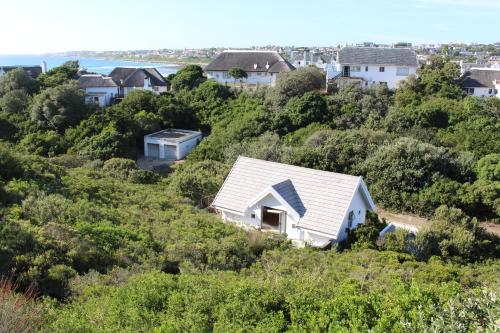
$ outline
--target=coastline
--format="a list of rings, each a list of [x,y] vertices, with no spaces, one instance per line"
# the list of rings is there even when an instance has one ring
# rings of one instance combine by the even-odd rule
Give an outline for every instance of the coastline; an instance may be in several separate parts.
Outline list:
[[[129,62],[152,63],[156,63],[160,64],[176,66],[180,67],[191,64],[195,65],[204,66],[210,62],[194,61],[184,61],[176,59],[168,60],[145,59],[130,58],[114,57],[99,57],[85,56],[75,55],[84,58],[88,58],[108,60],[113,60]]]

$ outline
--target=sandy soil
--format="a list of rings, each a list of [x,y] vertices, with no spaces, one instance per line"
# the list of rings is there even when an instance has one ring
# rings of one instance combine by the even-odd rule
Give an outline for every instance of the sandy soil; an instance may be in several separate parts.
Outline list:
[[[394,222],[408,225],[416,227],[416,228],[420,228],[429,223],[428,219],[421,217],[412,215],[398,214],[389,212],[379,208],[377,211],[380,217],[384,218],[390,222]],[[489,231],[495,234],[500,235],[500,225],[488,222],[480,222],[480,225]]]

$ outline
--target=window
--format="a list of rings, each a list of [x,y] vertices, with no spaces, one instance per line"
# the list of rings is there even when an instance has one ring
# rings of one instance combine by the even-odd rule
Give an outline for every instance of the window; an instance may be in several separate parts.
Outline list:
[[[350,69],[351,72],[359,72],[361,71],[360,66],[351,66]]]
[[[378,84],[383,85],[387,86],[387,82],[383,81],[378,82],[380,83]]]
[[[232,78],[231,77],[228,72],[223,72],[223,78],[226,79]]]
[[[409,68],[407,67],[398,67],[397,70],[396,75],[399,76],[408,76],[409,74]]]
[[[379,66],[379,72],[385,72],[385,67],[381,66],[380,68]]]
[[[473,95],[474,93],[474,88],[469,88],[468,87],[467,92],[469,95]]]
[[[489,89],[488,92],[489,95],[491,95],[493,91],[493,89]]]
[[[354,212],[352,211],[349,212],[348,221],[348,228],[351,229],[352,227],[353,222],[354,218]]]
[[[369,68],[368,66],[365,66],[365,72],[368,72]]]
[[[368,85],[368,81],[365,81],[365,85],[367,88]]]
[[[251,218],[255,218],[256,214],[255,216],[255,213],[252,213],[251,216]]]

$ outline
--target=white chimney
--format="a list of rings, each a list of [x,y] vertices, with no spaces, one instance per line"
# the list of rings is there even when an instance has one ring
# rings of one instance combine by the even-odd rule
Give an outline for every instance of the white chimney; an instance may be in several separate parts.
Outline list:
[[[254,64],[254,69],[257,69],[258,65],[256,64]]]
[[[267,61],[266,65],[266,69],[267,71],[270,67],[269,63]]]
[[[41,64],[42,73],[46,73],[47,71],[47,66],[46,61],[42,61]]]

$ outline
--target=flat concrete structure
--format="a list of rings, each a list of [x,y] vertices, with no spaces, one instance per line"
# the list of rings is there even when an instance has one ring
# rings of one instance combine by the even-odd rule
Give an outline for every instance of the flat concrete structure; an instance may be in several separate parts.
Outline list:
[[[201,140],[202,136],[201,132],[181,129],[166,129],[144,136],[144,155],[150,158],[164,160],[179,160],[184,158]]]

